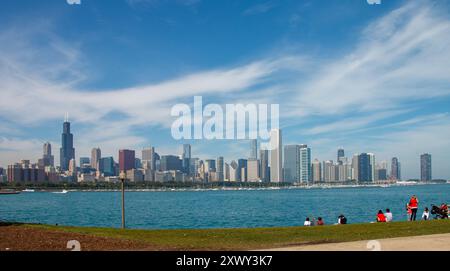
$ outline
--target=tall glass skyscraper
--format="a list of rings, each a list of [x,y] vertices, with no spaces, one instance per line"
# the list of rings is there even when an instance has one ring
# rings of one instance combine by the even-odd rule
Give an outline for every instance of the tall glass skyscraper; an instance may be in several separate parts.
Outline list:
[[[393,157],[391,163],[391,174],[390,178],[393,180],[401,180],[400,162],[399,161],[397,157]]]
[[[69,162],[73,159],[75,159],[75,150],[73,146],[73,135],[70,130],[70,121],[69,123],[67,116],[63,124],[63,131],[62,135],[61,140],[60,157],[60,163],[61,171],[67,171],[69,168]]]
[[[337,163],[339,164],[343,164],[343,160],[345,157],[345,152],[343,148],[339,148],[341,149],[338,149],[337,154]]]
[[[300,178],[300,146],[298,145],[287,145],[285,146],[284,147],[284,167],[283,165],[284,171],[284,181],[290,183],[299,182]]]
[[[358,157],[358,178],[357,180],[361,182],[373,182],[375,178],[375,158],[374,154],[370,153],[360,153]]]
[[[431,181],[432,179],[432,167],[431,154],[425,153],[420,156],[421,172],[421,181]]]

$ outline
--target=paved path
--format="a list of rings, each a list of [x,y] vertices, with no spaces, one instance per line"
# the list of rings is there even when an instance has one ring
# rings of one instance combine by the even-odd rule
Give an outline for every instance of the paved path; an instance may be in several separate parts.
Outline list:
[[[393,251],[450,251],[450,234],[437,234],[435,235],[430,235],[382,239],[375,241],[360,241],[340,243],[335,243],[314,245],[296,246],[280,248],[270,249],[272,251],[365,251],[370,250]]]

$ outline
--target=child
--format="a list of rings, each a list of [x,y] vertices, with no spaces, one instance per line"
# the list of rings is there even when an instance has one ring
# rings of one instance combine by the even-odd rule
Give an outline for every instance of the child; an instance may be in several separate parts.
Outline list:
[[[409,205],[410,204],[406,204],[407,216],[407,220],[410,221],[411,221],[412,211]]]

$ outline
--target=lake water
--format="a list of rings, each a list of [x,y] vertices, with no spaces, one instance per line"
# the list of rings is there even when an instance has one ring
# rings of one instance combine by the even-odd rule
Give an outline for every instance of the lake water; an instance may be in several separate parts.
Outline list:
[[[212,228],[289,226],[302,225],[306,217],[323,217],[327,224],[335,223],[338,215],[342,213],[346,215],[349,223],[356,223],[374,221],[377,210],[390,208],[394,215],[394,220],[406,220],[405,205],[412,194],[416,194],[420,202],[418,215],[421,215],[423,208],[432,204],[439,204],[450,201],[450,185],[446,184],[433,185],[397,186],[383,188],[377,187],[314,189],[261,190],[247,191],[185,191],[163,192],[126,192],[126,210],[127,228]],[[119,192],[70,192],[66,194],[57,194],[46,192],[34,192],[15,195],[0,196],[0,220],[64,225],[83,226],[121,227],[121,201]]]

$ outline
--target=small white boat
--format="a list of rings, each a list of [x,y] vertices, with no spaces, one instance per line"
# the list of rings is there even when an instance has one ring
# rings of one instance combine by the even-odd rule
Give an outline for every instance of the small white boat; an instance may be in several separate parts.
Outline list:
[[[53,192],[51,193],[60,194],[64,194],[68,193],[68,191],[64,189],[65,190],[63,190],[60,192]]]
[[[26,192],[31,193],[36,191],[33,189],[25,189],[23,190],[22,191],[22,192]]]

